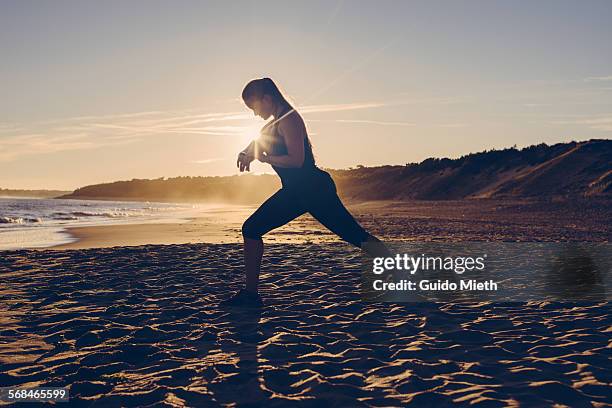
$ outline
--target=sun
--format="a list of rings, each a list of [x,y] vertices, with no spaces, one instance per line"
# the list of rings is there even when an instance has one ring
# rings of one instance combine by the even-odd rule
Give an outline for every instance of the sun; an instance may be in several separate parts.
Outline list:
[[[251,119],[243,125],[243,130],[240,135],[240,142],[246,144],[250,143],[253,140],[259,137],[261,129],[265,122],[262,120],[253,120]]]

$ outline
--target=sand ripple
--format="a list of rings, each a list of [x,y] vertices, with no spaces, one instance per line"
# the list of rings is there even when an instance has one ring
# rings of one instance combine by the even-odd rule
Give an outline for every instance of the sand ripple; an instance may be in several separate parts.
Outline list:
[[[359,254],[344,244],[269,245],[263,269],[261,292],[268,306],[261,312],[232,312],[218,308],[216,304],[240,286],[242,256],[239,244],[189,244],[62,251],[6,251],[0,260],[0,385],[5,386],[70,386],[73,406],[286,406],[403,406],[410,403],[420,406],[468,405],[485,406],[532,405],[603,406],[611,403],[610,336],[612,329],[609,304],[580,303],[382,304],[359,302]]]

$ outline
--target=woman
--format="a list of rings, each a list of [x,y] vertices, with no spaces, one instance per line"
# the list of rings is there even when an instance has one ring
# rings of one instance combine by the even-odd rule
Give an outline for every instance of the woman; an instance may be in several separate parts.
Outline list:
[[[274,120],[264,126],[259,139],[253,142],[238,155],[237,165],[241,172],[249,169],[250,163],[255,159],[265,163],[269,163],[281,179],[283,187],[262,204],[243,224],[242,231],[244,242],[244,256],[246,272],[246,287],[221,304],[235,306],[261,306],[262,302],[258,294],[258,284],[263,248],[262,235],[285,224],[307,212],[329,229],[351,244],[360,247],[366,242],[381,242],[361,227],[342,204],[337,194],[335,185],[330,175],[316,166],[311,146],[303,119],[287,101],[273,81],[269,78],[251,80],[242,91],[242,98],[245,103],[255,114],[266,120],[273,116]]]

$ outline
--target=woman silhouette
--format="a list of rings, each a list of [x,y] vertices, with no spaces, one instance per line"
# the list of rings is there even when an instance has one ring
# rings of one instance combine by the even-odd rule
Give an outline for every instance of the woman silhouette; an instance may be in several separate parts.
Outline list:
[[[262,302],[258,292],[258,283],[263,250],[262,235],[285,224],[307,212],[342,239],[360,248],[366,242],[381,242],[362,228],[346,209],[338,197],[335,184],[330,175],[316,166],[311,146],[303,119],[295,109],[290,105],[270,78],[262,78],[250,81],[245,87],[242,93],[242,98],[248,108],[265,120],[275,117],[262,128],[260,137],[248,145],[238,156],[237,165],[241,172],[249,170],[250,163],[255,159],[265,163],[269,163],[281,179],[282,188],[265,201],[243,224],[242,231],[244,242],[244,255],[246,274],[246,287],[221,304],[232,306],[261,306]]]

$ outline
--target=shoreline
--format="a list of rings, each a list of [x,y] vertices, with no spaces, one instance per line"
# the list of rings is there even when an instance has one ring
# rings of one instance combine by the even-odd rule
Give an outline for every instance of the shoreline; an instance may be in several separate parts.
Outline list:
[[[65,227],[63,232],[76,240],[46,247],[30,248],[34,250],[53,250],[103,248],[123,246],[157,245],[207,243],[215,244],[234,243],[242,243],[241,225],[258,206],[235,206],[223,209],[213,209],[204,216],[189,217],[186,222],[181,222],[119,224]],[[295,220],[289,225],[270,232],[266,240],[277,242],[297,243],[310,242],[327,242],[334,240],[333,235],[313,220],[303,219]],[[365,202],[349,204],[350,208],[369,208],[389,204],[385,201]],[[304,223],[308,224],[309,228],[304,228]],[[299,238],[303,234],[307,238]]]
[[[595,203],[585,206],[583,202],[557,203],[514,201],[464,201],[413,201],[407,202],[387,201],[347,202],[347,208],[364,228],[381,239],[403,241],[560,241],[609,242],[612,237],[609,227],[600,221],[612,217],[610,206],[603,203]],[[257,207],[242,206],[214,209],[201,216],[187,217],[187,222],[177,223],[118,224],[97,226],[67,227],[66,232],[78,240],[40,249],[76,249],[154,244],[209,243],[242,243],[241,225]],[[264,238],[265,243],[316,243],[339,242],[340,238],[329,231],[310,215],[304,215],[281,227],[270,231]]]
[[[64,229],[66,233],[77,240],[73,242],[59,244],[43,248],[31,248],[37,250],[55,250],[100,248],[149,245],[168,244],[211,243],[227,243],[238,242],[222,232],[210,230],[205,234],[208,239],[202,240],[203,235],[198,231],[189,227],[198,228],[194,223],[197,219],[183,223],[172,223],[126,224],[104,225],[81,227],[71,227]]]
[[[183,222],[157,222],[126,224],[116,224],[66,227],[64,231],[76,240],[69,243],[63,243],[44,248],[37,248],[40,250],[49,249],[53,250],[72,249],[101,248],[120,246],[136,246],[150,244],[220,243],[229,243],[240,242],[236,239],[240,235],[235,233],[237,227],[240,232],[241,220],[245,212],[251,212],[251,208],[236,207],[223,209],[211,209],[203,215],[186,217]]]

